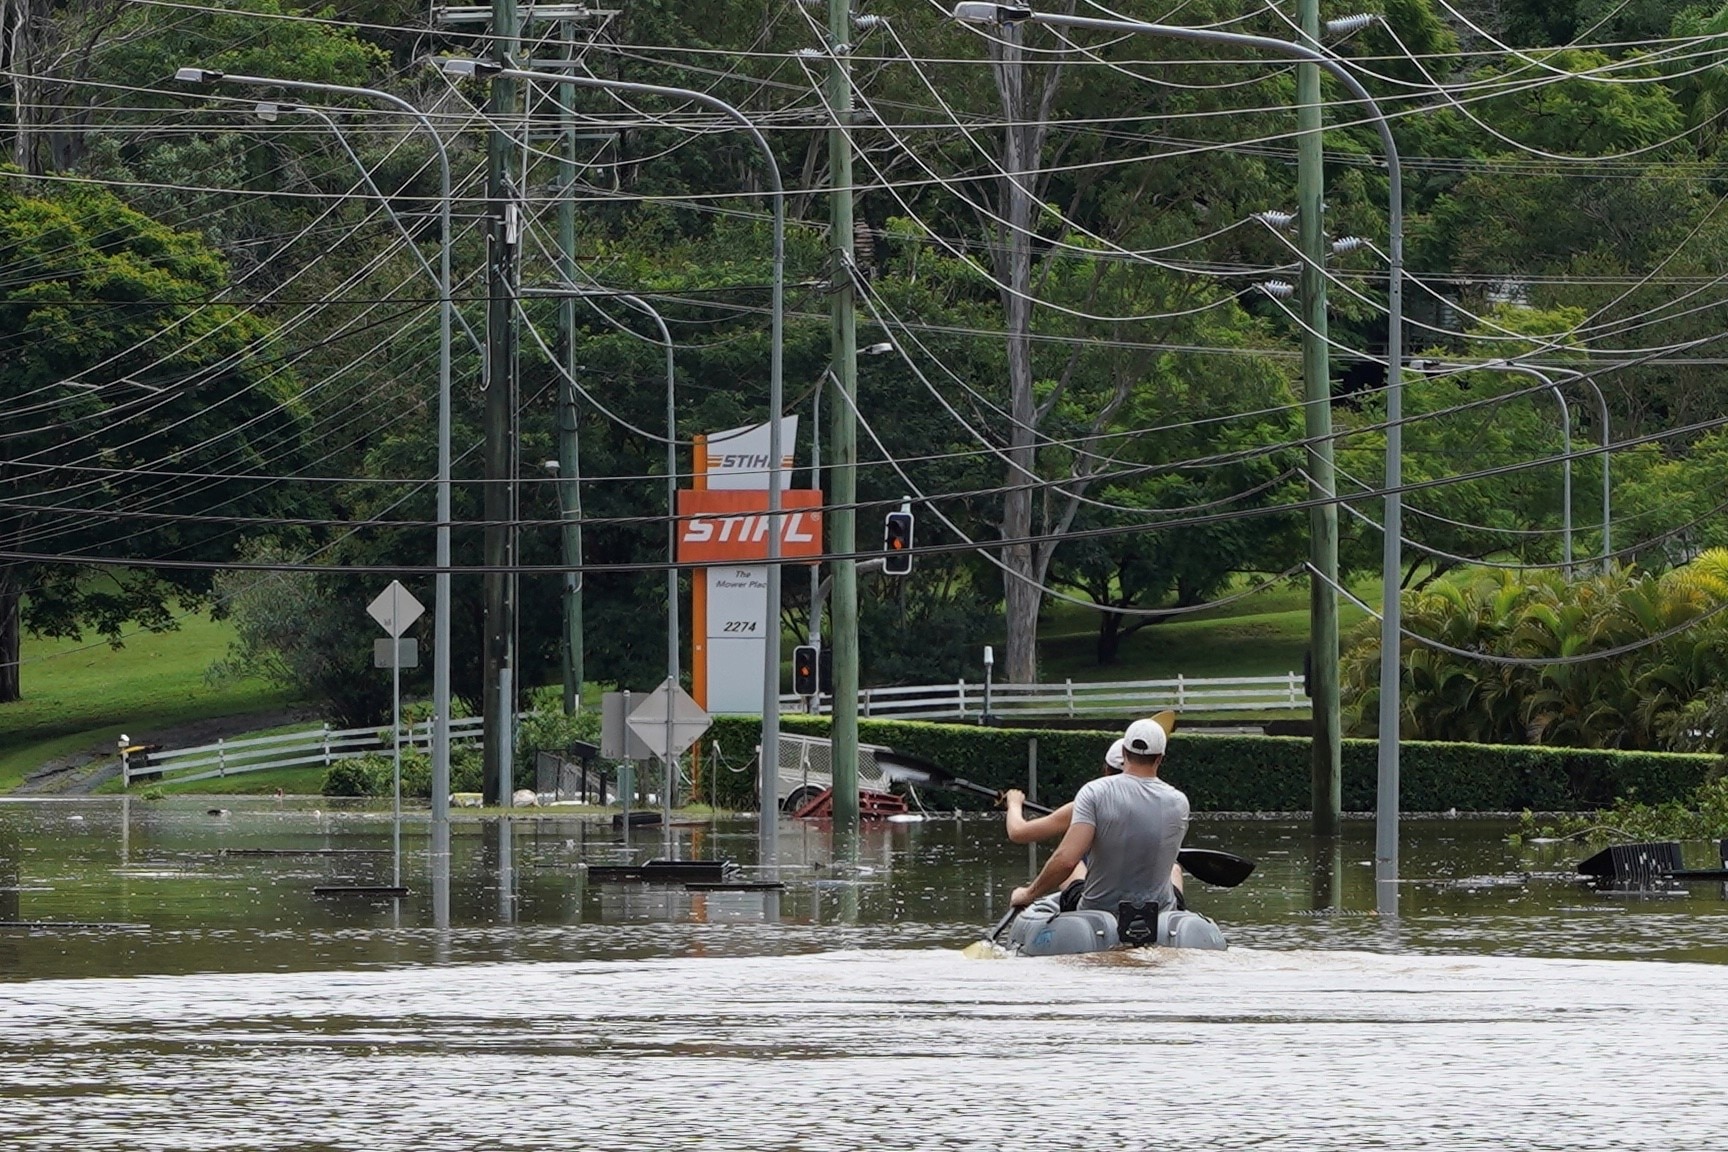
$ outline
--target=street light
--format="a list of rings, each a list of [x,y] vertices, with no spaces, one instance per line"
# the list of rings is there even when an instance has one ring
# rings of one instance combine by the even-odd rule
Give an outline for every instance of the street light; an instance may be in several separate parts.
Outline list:
[[[256,85],[361,97],[385,102],[413,117],[434,143],[440,166],[440,264],[439,268],[440,322],[435,551],[434,654],[433,667],[434,723],[432,752],[431,815],[435,824],[448,821],[450,782],[451,556],[451,358],[453,298],[450,264],[451,243],[451,180],[449,156],[442,138],[426,113],[398,96],[377,89],[279,78],[242,75],[195,67],[180,67],[174,77],[179,82],[206,85]]]
[[[431,266],[420,251],[413,233],[392,206],[389,199],[375,181],[370,170],[332,117],[319,106],[279,101],[259,101],[252,112],[260,121],[275,124],[285,115],[310,116],[322,122],[354,165],[366,187],[379,207],[406,242],[405,247],[425,274],[435,283],[439,282],[439,272]],[[483,341],[460,313],[453,313],[453,329],[459,326],[467,336],[476,353],[484,353]]]
[[[603,295],[615,298],[648,315],[658,327],[664,355],[665,384],[667,540],[667,673],[668,693],[680,686],[680,662],[677,551],[677,449],[675,407],[675,344],[661,312],[635,294],[564,284],[557,290],[559,294],[590,299]],[[564,558],[567,569],[580,565],[580,512],[573,506],[565,509],[561,497],[561,511],[567,527]],[[579,576],[566,572],[566,646],[582,642],[571,627],[575,591],[582,587]],[[671,749],[673,715],[669,709],[666,719],[667,749]],[[670,795],[671,780],[669,763],[663,795]],[[670,805],[668,800],[663,821],[670,825]],[[574,490],[575,477],[566,477],[564,483]],[[557,470],[557,461],[546,461],[548,470]]]
[[[778,762],[779,726],[781,568],[780,564],[783,452],[780,414],[783,406],[783,313],[785,207],[783,182],[775,155],[757,126],[736,107],[708,93],[690,89],[585,76],[508,68],[496,62],[461,58],[442,58],[431,62],[449,75],[482,78],[498,77],[611,91],[675,97],[704,105],[729,117],[748,133],[764,157],[770,179],[773,217],[770,390],[768,409],[769,435],[769,488],[768,495],[766,645],[762,715],[762,752],[759,758],[759,850],[762,864],[774,864],[777,857],[777,806],[775,802]]]
[[[1544,382],[1559,406],[1562,435],[1563,461],[1563,558],[1565,574],[1569,580],[1573,573],[1572,460],[1570,409],[1563,393],[1545,374],[1527,367],[1511,365],[1504,370],[1515,372],[1525,372]]]
[[[677,451],[675,405],[675,346],[664,318],[658,310],[634,294],[620,293],[616,297],[648,315],[657,325],[663,346],[665,375],[667,542],[667,707],[665,727],[665,755],[663,759],[662,824],[668,830],[671,826],[672,793],[675,780],[673,765],[679,757],[672,751],[674,711],[672,706],[673,694],[680,688],[679,601],[679,575],[676,563],[678,530],[677,509]]]
[[[1388,121],[1372,96],[1337,59],[1310,46],[1271,38],[1207,29],[1037,12],[1025,6],[977,0],[963,0],[953,8],[953,17],[962,22],[990,25],[1026,23],[1217,44],[1262,51],[1314,64],[1330,73],[1368,111],[1379,136],[1388,168],[1389,274],[1388,305],[1386,451],[1382,625],[1376,824],[1376,874],[1377,910],[1390,915],[1397,911],[1399,768],[1398,720],[1400,713],[1401,562],[1402,410],[1402,290],[1403,228],[1401,163]]]
[[[1482,366],[1501,370],[1528,374],[1548,385],[1560,400],[1564,415],[1565,403],[1558,386],[1547,373],[1564,372],[1569,380],[1587,385],[1593,394],[1596,401],[1601,440],[1600,463],[1602,539],[1600,556],[1603,574],[1609,573],[1612,566],[1611,541],[1611,496],[1610,455],[1612,444],[1608,409],[1602,389],[1591,376],[1575,369],[1564,367],[1545,367],[1540,369],[1520,362],[1494,361]],[[1568,436],[1567,465],[1568,518],[1570,514],[1570,449]],[[1572,559],[1568,548],[1568,562]]]
[[[1587,385],[1595,397],[1601,436],[1600,465],[1602,496],[1602,538],[1600,558],[1603,572],[1607,573],[1612,565],[1610,536],[1611,526],[1610,454],[1612,445],[1609,414],[1604,394],[1593,378],[1586,373],[1567,367],[1537,367],[1520,362],[1498,359],[1474,364],[1466,363],[1435,365],[1449,371],[1483,369],[1526,374],[1538,380],[1552,392],[1560,406],[1564,433],[1566,468],[1564,482],[1564,532],[1566,571],[1571,574],[1572,552],[1571,446],[1569,408],[1560,387],[1548,373],[1565,372],[1570,381]]]

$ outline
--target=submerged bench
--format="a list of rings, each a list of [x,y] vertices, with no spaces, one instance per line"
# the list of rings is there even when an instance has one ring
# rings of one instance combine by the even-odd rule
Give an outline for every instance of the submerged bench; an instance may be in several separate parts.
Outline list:
[[[692,860],[686,861],[652,860],[640,865],[586,865],[588,878],[596,881],[680,884],[697,883],[717,884],[738,871],[737,865],[729,860]]]
[[[1577,864],[1577,871],[1584,876],[1630,885],[1646,885],[1673,880],[1728,880],[1728,838],[1717,845],[1722,866],[1715,869],[1686,869],[1679,841],[1637,842],[1609,846]]]

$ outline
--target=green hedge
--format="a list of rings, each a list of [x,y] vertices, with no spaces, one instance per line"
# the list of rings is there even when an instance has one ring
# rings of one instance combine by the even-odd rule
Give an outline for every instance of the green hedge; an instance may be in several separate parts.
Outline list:
[[[1408,741],[1400,745],[1400,808],[1405,811],[1578,811],[1605,807],[1624,795],[1651,803],[1682,799],[1707,777],[1719,760],[1714,756]],[[908,721],[859,720],[859,741],[887,746],[933,762],[957,776],[997,788],[1026,786],[1029,738],[1037,738],[1038,795],[1049,804],[1064,801],[1100,770],[1103,752],[1120,732],[1013,729]],[[1162,775],[1187,794],[1195,811],[1306,811],[1310,805],[1309,741],[1305,738],[1207,734],[1190,730],[1175,735]],[[753,717],[718,717],[703,746],[720,745],[724,763],[714,781],[721,807],[754,809],[756,771],[736,771],[753,762],[761,724]],[[1372,812],[1376,800],[1377,744],[1370,740],[1345,740],[1342,753],[1344,810]],[[781,718],[784,731],[827,735],[828,718],[791,715]],[[974,808],[980,801],[966,794],[944,793],[941,803]],[[703,799],[708,796],[714,760],[711,750],[704,758]]]
[[[394,791],[395,769],[393,758],[384,752],[336,761],[324,773],[320,790],[324,796],[363,797],[390,797]],[[483,755],[477,746],[458,745],[451,749],[451,792],[478,792],[483,790]],[[429,755],[422,750],[404,749],[401,761],[402,796],[429,799],[431,794],[431,765]]]

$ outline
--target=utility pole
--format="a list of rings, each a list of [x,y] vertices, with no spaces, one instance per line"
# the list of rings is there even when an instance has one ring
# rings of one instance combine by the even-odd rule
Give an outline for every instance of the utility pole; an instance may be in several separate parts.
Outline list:
[[[563,712],[572,716],[580,710],[584,665],[582,601],[582,549],[579,441],[577,433],[578,411],[574,385],[567,382],[560,390],[558,429],[559,503],[561,518],[561,553],[564,570],[562,594],[563,640],[561,647]],[[573,342],[575,298],[560,300],[560,321],[567,350]],[[566,370],[573,373],[576,369],[574,349],[565,351]]]
[[[1341,758],[1338,609],[1335,583],[1338,577],[1338,528],[1327,335],[1327,298],[1324,265],[1328,248],[1324,203],[1323,140],[1319,65],[1307,61],[1297,63],[1298,228],[1303,262],[1300,291],[1303,320],[1302,352],[1310,507],[1310,621],[1312,741],[1311,748],[1311,800],[1314,835],[1337,836],[1341,823]],[[1302,40],[1311,48],[1319,48],[1319,0],[1298,0]]]
[[[855,837],[859,820],[857,772],[857,703],[859,679],[857,564],[851,557],[856,549],[856,426],[855,415],[857,363],[854,262],[854,200],[851,141],[853,99],[850,60],[853,21],[849,0],[828,0],[828,97],[834,122],[829,131],[830,184],[830,278],[832,376],[839,393],[831,407],[829,550],[839,557],[833,561],[833,683],[831,733],[833,824],[838,840]]]
[[[563,705],[566,715],[579,711],[584,673],[584,651],[581,566],[582,556],[580,469],[577,398],[573,381],[577,373],[577,300],[572,287],[576,281],[576,228],[574,195],[578,158],[573,85],[560,85],[558,95],[562,149],[559,167],[557,220],[561,278],[567,290],[559,299],[559,335],[567,381],[560,390],[559,444],[562,526],[562,561],[565,568],[563,595]],[[572,20],[560,22],[568,60],[575,34]]]
[[[517,145],[508,127],[517,120],[517,81],[501,75],[490,84],[488,103],[487,195],[488,213],[487,275],[488,279],[486,393],[483,412],[484,440],[484,602],[483,691],[485,784],[483,801],[490,806],[507,805],[511,799],[515,706],[514,659],[516,608],[512,571],[516,562],[512,516],[516,480],[514,426],[517,385],[517,330],[514,314],[518,243],[522,220],[509,173]],[[513,65],[518,51],[519,23],[515,0],[492,0],[493,57]]]

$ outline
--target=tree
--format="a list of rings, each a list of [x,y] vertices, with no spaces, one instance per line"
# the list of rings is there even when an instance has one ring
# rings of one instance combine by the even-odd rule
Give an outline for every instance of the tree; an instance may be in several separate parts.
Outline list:
[[[292,376],[269,362],[271,332],[255,316],[216,300],[226,281],[224,265],[196,236],[167,229],[96,188],[72,186],[32,195],[10,181],[0,187],[0,262],[9,272],[0,290],[0,408],[9,414],[0,445],[0,702],[19,699],[20,631],[76,639],[88,627],[117,645],[128,620],[153,630],[173,628],[172,603],[196,604],[210,587],[206,570],[149,566],[148,557],[201,562],[228,559],[256,518],[281,514],[283,497],[259,478],[285,466],[297,450],[300,415]],[[90,567],[84,557],[139,558],[129,567]]]
[[[312,571],[265,571],[238,569],[218,573],[212,595],[217,610],[232,620],[236,634],[227,659],[211,669],[216,676],[258,676],[318,703],[343,727],[355,727],[388,718],[391,701],[389,679],[373,668],[371,639],[379,633],[365,611],[368,600],[331,588],[329,578]],[[254,543],[242,553],[247,562],[260,565],[296,563],[301,551],[268,538]]]

